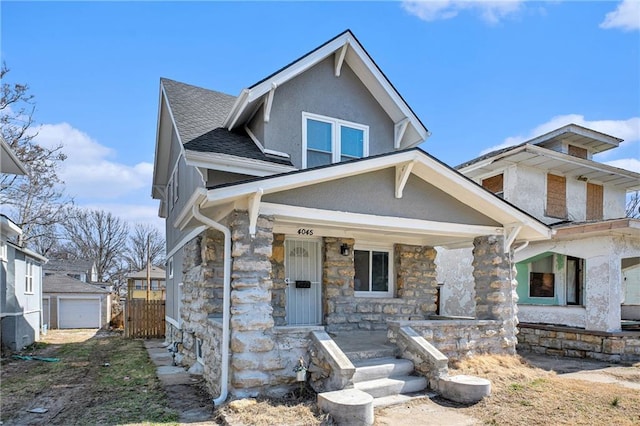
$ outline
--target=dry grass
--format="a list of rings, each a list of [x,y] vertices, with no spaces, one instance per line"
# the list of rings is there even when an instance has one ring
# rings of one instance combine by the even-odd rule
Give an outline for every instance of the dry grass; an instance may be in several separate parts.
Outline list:
[[[596,424],[619,425],[640,425],[640,392],[611,384],[595,383],[561,378],[552,373],[531,366],[518,356],[479,356],[459,363],[450,370],[450,374],[468,374],[486,378],[492,382],[492,395],[479,403],[468,407],[457,406],[460,412],[481,420],[486,424],[501,425],[591,425]],[[629,380],[628,374],[624,379]],[[447,404],[440,399],[440,403]]]
[[[319,411],[316,405],[315,393],[307,388],[303,388],[279,398],[244,399],[233,401],[222,407],[218,413],[219,417],[227,424],[238,426],[295,426],[326,426],[335,424],[329,416]]]

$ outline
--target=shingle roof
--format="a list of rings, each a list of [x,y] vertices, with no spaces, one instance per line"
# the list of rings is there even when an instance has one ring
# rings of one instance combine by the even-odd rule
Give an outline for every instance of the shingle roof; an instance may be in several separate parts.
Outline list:
[[[289,160],[266,155],[257,146],[250,137],[243,132],[232,132],[221,126],[235,102],[237,97],[168,79],[162,77],[161,82],[164,88],[167,98],[180,138],[186,149],[194,151],[219,153],[287,165],[291,165]]]
[[[85,273],[90,272],[94,262],[90,260],[81,259],[73,260],[64,260],[52,259],[42,268],[46,271],[65,272],[70,272]]]
[[[89,284],[63,274],[53,274],[43,276],[43,293],[108,293],[110,292],[95,285]]]
[[[165,270],[156,266],[151,266],[150,271],[150,278],[155,279],[165,279],[166,275]],[[145,268],[135,272],[131,272],[127,274],[127,278],[140,279],[146,279],[147,275],[147,269]]]

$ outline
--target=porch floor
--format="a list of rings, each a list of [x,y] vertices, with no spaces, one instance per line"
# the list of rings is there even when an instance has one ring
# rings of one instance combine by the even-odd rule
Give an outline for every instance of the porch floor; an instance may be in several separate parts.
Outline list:
[[[380,331],[375,331],[359,330],[357,331],[349,331],[330,333],[333,339],[340,349],[349,357],[349,354],[361,353],[373,351],[380,351],[382,350],[394,352],[397,347],[388,341],[386,330]]]

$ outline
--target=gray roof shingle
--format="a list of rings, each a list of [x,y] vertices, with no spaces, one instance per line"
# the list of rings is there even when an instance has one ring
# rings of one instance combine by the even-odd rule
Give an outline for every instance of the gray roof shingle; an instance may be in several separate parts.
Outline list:
[[[43,293],[108,293],[110,292],[95,285],[90,284],[62,274],[52,274],[50,275],[46,274],[43,278]]]
[[[243,132],[232,132],[221,126],[235,102],[236,97],[223,93],[202,88],[168,79],[162,77],[161,82],[164,88],[167,98],[180,138],[186,149],[194,151],[219,153],[280,164],[291,165],[290,160],[266,155],[259,149],[250,137]]]

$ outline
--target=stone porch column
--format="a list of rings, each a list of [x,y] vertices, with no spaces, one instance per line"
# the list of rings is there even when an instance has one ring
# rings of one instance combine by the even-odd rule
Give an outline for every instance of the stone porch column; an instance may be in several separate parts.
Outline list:
[[[503,339],[502,346],[506,353],[515,354],[517,327],[517,295],[516,291],[517,283],[515,270],[508,253],[504,253],[502,236],[487,236],[474,238],[473,260],[475,289],[476,315],[477,319],[486,320],[496,320],[502,323],[500,333]]]

